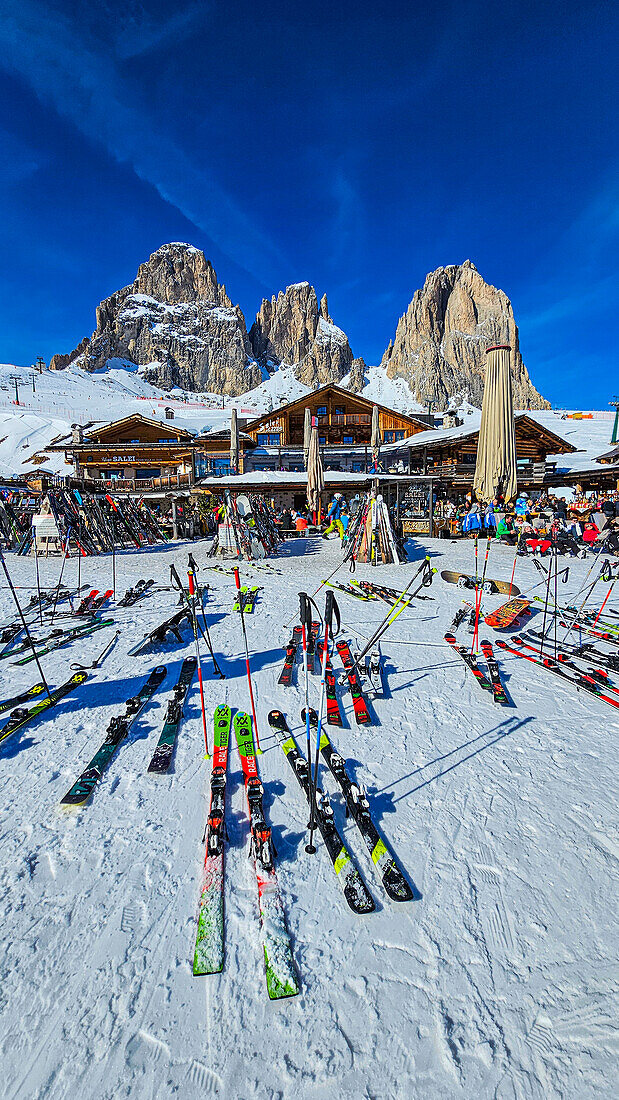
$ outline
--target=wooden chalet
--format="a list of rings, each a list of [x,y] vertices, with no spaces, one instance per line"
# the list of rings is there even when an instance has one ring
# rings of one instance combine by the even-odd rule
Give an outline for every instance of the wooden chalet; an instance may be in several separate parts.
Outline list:
[[[453,428],[431,430],[418,437],[407,438],[403,443],[383,448],[381,456],[385,468],[390,469],[397,464],[410,474],[430,475],[445,482],[454,488],[470,489],[474,478],[479,432],[479,421],[476,417],[474,427],[466,424]],[[518,489],[536,488],[559,483],[554,477],[557,469],[556,461],[547,461],[549,455],[573,454],[578,449],[525,413],[515,413],[515,428]]]
[[[116,489],[152,488],[193,484],[193,453],[197,443],[193,433],[168,423],[149,419],[137,413],[117,421],[85,428],[75,427],[70,437],[66,437],[49,446],[47,451],[65,451],[66,462],[73,465],[75,479],[113,485]]]
[[[312,417],[317,417],[320,446],[328,448],[362,447],[370,445],[373,407],[378,404],[381,442],[392,443],[427,429],[428,425],[420,419],[403,413],[399,413],[334,384],[328,384],[300,399],[248,422],[245,429],[259,447],[280,447],[302,449],[304,442],[304,427],[305,409],[309,407]]]

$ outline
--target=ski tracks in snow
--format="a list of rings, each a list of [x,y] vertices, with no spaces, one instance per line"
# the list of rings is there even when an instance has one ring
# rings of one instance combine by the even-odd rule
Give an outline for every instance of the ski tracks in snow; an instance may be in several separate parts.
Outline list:
[[[346,723],[331,736],[368,794],[378,825],[419,892],[414,903],[391,904],[329,773],[321,772],[339,827],[377,904],[377,913],[357,918],[347,908],[326,853],[305,854],[307,807],[265,719],[273,705],[283,709],[304,752],[302,676],[290,690],[276,685],[299,587],[311,591],[337,565],[337,546],[325,544],[316,555],[281,559],[282,576],[242,569],[246,581],[264,586],[254,613],[247,618],[261,738],[265,804],[278,851],[277,870],[302,988],[298,998],[268,1002],[261,953],[255,876],[248,858],[248,826],[236,747],[229,760],[225,967],[221,975],[196,980],[191,973],[210,771],[203,758],[197,694],[193,691],[169,776],[146,774],[176,667],[191,645],[126,661],[120,644],[84,689],[85,710],[76,696],[0,753],[4,815],[0,839],[0,887],[4,904],[4,952],[0,966],[1,1042],[6,1100],[64,1100],[68,1094],[103,1100],[125,1094],[155,1100],[166,1097],[283,1100],[397,1100],[401,1097],[594,1100],[611,1095],[617,1051],[613,1017],[614,892],[617,878],[612,735],[618,724],[596,700],[584,699],[520,660],[498,657],[517,709],[498,708],[441,641],[460,600],[458,591],[435,581],[430,602],[402,614],[382,645],[390,667],[388,697],[374,704],[377,726],[357,728],[347,690],[337,688]],[[105,725],[132,686],[161,660],[171,668],[167,679],[82,811],[65,814],[58,801],[100,743]],[[199,578],[215,585],[207,605],[213,638],[230,678],[213,680],[205,658],[207,708],[225,700],[239,710],[249,706],[238,621],[230,612],[234,580],[205,570]],[[162,580],[170,561],[185,567],[181,548],[119,557],[119,590],[148,575]],[[176,602],[171,592],[139,605],[121,621],[132,642]],[[338,596],[345,626],[367,633],[384,610]],[[471,547],[432,544],[453,568],[470,565]],[[107,588],[109,563],[104,558],[87,562],[88,581]],[[73,655],[51,654],[44,669],[59,683]],[[381,568],[381,581],[396,588],[410,569]],[[16,581],[28,584],[31,563],[15,558]],[[56,579],[57,563],[43,561],[44,584]],[[317,703],[318,677],[311,677],[312,703]],[[206,564],[203,546],[192,550]]]

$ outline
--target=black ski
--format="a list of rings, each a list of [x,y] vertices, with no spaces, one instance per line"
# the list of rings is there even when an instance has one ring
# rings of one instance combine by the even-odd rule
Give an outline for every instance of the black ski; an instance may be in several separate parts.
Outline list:
[[[473,674],[481,687],[489,692],[493,694],[492,684],[487,678],[479,667],[475,656],[464,646],[458,645],[454,635],[447,633],[444,638],[452,648],[461,658]]]
[[[77,687],[84,683],[87,678],[86,672],[76,672],[68,681],[51,691],[51,697],[45,693],[31,708],[15,708],[8,721],[0,730],[0,742],[15,732],[23,728],[45,711],[69,694]]]
[[[509,705],[509,699],[503,685],[498,664],[494,655],[492,644],[489,640],[481,640],[481,649],[487,665],[492,688],[494,701],[502,705]]]
[[[335,749],[323,727],[320,739],[320,752],[341,789],[346,801],[347,811],[353,819],[362,835],[388,895],[394,901],[412,900],[414,895],[410,886],[381,837],[372,818],[368,800],[364,790],[350,779],[346,769],[345,761]]]
[[[183,622],[188,619],[190,613],[188,608],[184,608],[152,630],[146,633],[141,640],[128,651],[127,656],[134,656],[138,654],[150,644],[155,644],[165,642],[168,634],[172,634],[173,637],[180,642],[183,640],[180,631],[180,627]]]
[[[351,856],[335,826],[332,809],[326,795],[318,791],[321,796],[316,806],[316,821],[348,905],[355,913],[362,914],[372,912],[376,906]],[[309,804],[311,795],[308,763],[299,750],[295,740],[289,729],[284,715],[276,710],[269,714],[269,723],[292,768]]]
[[[295,626],[290,640],[286,648],[286,653],[283,667],[278,682],[282,686],[290,686],[292,683],[293,670],[296,659],[298,647],[302,636],[302,630],[300,626]]]
[[[183,705],[187,695],[197,667],[197,659],[192,656],[184,660],[166,712],[163,728],[157,745],[147,771],[162,774],[167,772],[171,763],[175,743],[180,727],[183,715]]]
[[[100,748],[68,792],[61,801],[62,805],[80,806],[87,802],[100,779],[122,741],[127,737],[131,727],[165,678],[167,670],[165,666],[158,666],[151,673],[149,678],[135,697],[126,701],[124,714],[112,718],[107,728],[107,735]]]
[[[37,683],[25,691],[15,696],[4,701],[0,702],[0,713],[11,709],[19,704],[38,697],[45,692],[45,686],[42,681]]]

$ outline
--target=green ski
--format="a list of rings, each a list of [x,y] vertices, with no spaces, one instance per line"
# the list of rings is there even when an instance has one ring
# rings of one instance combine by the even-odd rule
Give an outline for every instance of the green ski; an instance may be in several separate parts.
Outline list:
[[[214,715],[213,758],[210,787],[211,795],[206,831],[206,850],[199,908],[198,925],[193,965],[193,975],[200,975],[221,972],[224,962],[224,853],[225,831],[225,797],[228,749],[231,724],[231,710],[228,705],[222,704],[216,707]]]
[[[271,830],[265,819],[262,801],[264,788],[259,778],[250,716],[239,712],[234,718],[234,729],[242,766],[249,811],[251,837],[250,852],[254,860],[257,882],[268,995],[272,1000],[299,994],[299,986],[277,878],[274,867],[274,857]]]

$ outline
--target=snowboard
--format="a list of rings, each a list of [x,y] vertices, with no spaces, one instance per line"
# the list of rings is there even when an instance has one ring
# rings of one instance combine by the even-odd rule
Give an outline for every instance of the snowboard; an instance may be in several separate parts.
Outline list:
[[[508,582],[485,578],[483,585],[483,589],[487,594],[499,593],[514,597],[520,595],[520,591],[518,587]],[[460,587],[467,588],[476,588],[475,577],[467,574],[447,570],[443,570],[440,575],[443,580],[448,583],[456,584]],[[481,576],[477,581],[478,587],[481,587]]]
[[[486,624],[496,629],[509,628],[512,624],[517,623],[521,616],[530,615],[530,601],[525,598],[520,598],[511,600],[486,616],[484,620]]]

